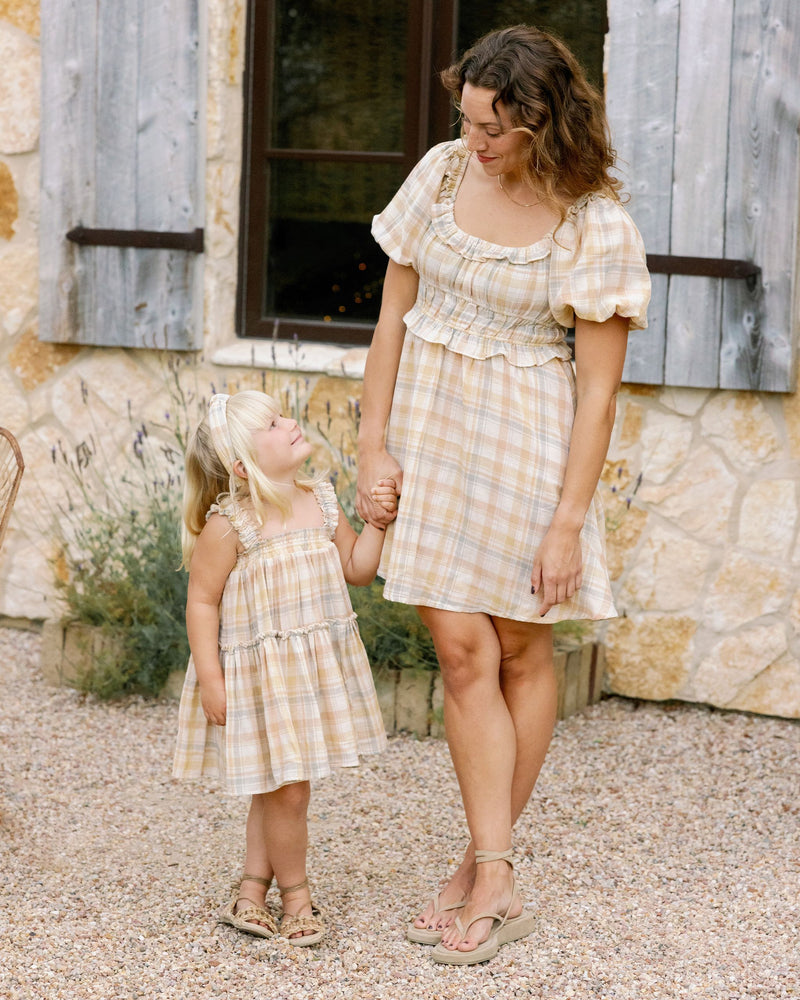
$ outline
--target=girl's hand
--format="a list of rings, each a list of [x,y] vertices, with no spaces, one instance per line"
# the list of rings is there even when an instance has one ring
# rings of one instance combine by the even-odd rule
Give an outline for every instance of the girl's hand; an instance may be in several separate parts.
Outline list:
[[[540,595],[540,615],[544,616],[553,607],[572,597],[580,587],[582,582],[582,559],[579,530],[551,525],[535,557],[531,576],[532,592]]]
[[[402,489],[402,471],[396,461],[384,449],[376,452],[361,451],[359,458],[356,509],[363,521],[382,529],[394,519],[395,514],[387,511],[373,496],[373,485],[391,481],[395,483],[395,496],[399,496]]]
[[[396,516],[398,501],[397,487],[394,479],[390,478],[386,478],[379,481],[370,491],[371,499],[378,504],[388,513]]]
[[[226,697],[224,676],[220,670],[219,680],[209,681],[201,685],[200,690],[202,707],[207,721],[213,725],[222,726],[226,725]]]

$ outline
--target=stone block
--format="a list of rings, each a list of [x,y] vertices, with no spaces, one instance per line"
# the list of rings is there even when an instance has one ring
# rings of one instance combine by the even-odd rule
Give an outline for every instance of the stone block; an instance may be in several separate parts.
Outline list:
[[[4,94],[0,105],[0,154],[14,154],[32,152],[38,143],[40,119],[40,83],[41,75],[39,46],[33,39],[0,20],[0,93]]]
[[[433,683],[431,697],[431,711],[429,731],[430,736],[436,738],[445,738],[444,709],[444,688],[441,673],[437,671],[433,673]]]
[[[0,237],[9,240],[13,238],[15,231],[14,225],[18,217],[19,199],[13,176],[7,164],[0,162]]]
[[[110,657],[118,660],[123,656],[121,640],[104,632],[100,627],[74,622],[47,621],[42,627],[41,668],[43,675],[48,682],[58,685],[78,686],[99,661]]]
[[[429,732],[431,704],[431,696],[434,673],[428,669],[406,668],[399,671],[395,701],[395,723],[396,731],[406,731],[421,736],[427,736]]]
[[[377,694],[378,701],[387,734],[391,735],[396,731],[395,706],[397,682],[399,671],[381,667],[373,667],[372,672]]]
[[[557,710],[556,714],[558,719],[565,719],[564,706],[566,682],[566,674],[567,652],[563,649],[556,649],[554,652],[554,668],[557,690]]]
[[[697,628],[695,620],[688,616],[654,614],[616,619],[610,623],[605,636],[606,673],[610,692],[631,697],[660,701],[677,697],[686,682],[692,657],[692,641]]]

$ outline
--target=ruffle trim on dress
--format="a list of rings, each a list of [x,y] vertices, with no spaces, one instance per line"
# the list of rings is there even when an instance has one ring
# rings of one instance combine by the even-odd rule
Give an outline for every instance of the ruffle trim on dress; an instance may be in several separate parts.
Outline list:
[[[219,649],[227,653],[237,650],[245,650],[255,648],[270,639],[279,640],[286,640],[296,636],[306,636],[316,632],[330,631],[334,628],[351,627],[356,623],[357,615],[353,613],[346,618],[330,619],[287,630],[269,630],[256,634],[247,643],[220,643]]]
[[[403,317],[410,334],[429,343],[440,344],[450,350],[476,360],[485,360],[491,357],[502,356],[514,367],[531,367],[545,364],[554,359],[571,360],[571,351],[566,343],[564,329],[556,325],[548,326],[531,326],[513,331],[508,339],[499,338],[496,332],[486,335],[471,329],[465,329],[432,315],[421,304],[417,304]]]
[[[522,265],[546,258],[551,252],[553,240],[551,232],[532,245],[520,247],[509,247],[495,244],[461,230],[455,222],[453,201],[434,203],[431,210],[432,226],[437,236],[456,253],[460,256],[471,261],[506,260],[513,264]]]
[[[551,252],[554,242],[563,243],[569,223],[575,229],[575,217],[594,197],[602,197],[599,193],[591,192],[581,196],[567,209],[564,221],[535,243],[528,246],[518,247],[508,247],[492,243],[467,233],[460,229],[455,221],[454,208],[456,194],[471,154],[459,140],[454,140],[440,186],[438,199],[432,207],[432,225],[437,235],[453,250],[467,259],[475,261],[506,260],[514,264],[525,264],[544,259]]]

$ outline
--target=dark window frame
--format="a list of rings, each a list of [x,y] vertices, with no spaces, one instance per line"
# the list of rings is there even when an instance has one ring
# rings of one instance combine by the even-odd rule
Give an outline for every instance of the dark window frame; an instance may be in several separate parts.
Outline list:
[[[263,159],[332,162],[388,163],[401,164],[406,174],[432,145],[449,137],[453,116],[447,92],[437,83],[436,74],[454,59],[458,0],[409,0],[407,23],[408,33],[405,131],[403,152],[313,150],[274,148],[265,141],[270,134],[269,95],[274,70],[275,0],[250,0],[248,6],[244,86],[244,122],[236,328],[239,337],[320,342],[347,345],[369,344],[374,324],[307,320],[264,314],[267,243],[268,182],[261,183]]]

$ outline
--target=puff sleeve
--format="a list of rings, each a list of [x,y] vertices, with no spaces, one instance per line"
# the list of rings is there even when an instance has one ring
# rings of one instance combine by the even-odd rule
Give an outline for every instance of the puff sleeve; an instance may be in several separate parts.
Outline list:
[[[432,207],[438,196],[453,146],[451,141],[433,147],[415,166],[391,201],[382,212],[373,218],[372,235],[387,255],[398,264],[417,267],[417,252],[421,238],[431,220]]]
[[[581,207],[573,208],[565,223],[555,235],[552,252],[549,286],[550,309],[557,322],[566,327],[574,326],[575,317],[602,323],[616,313],[630,319],[630,330],[644,329],[647,325],[646,312],[650,297],[650,280],[643,241],[632,219],[618,201],[603,195],[588,196]]]

